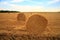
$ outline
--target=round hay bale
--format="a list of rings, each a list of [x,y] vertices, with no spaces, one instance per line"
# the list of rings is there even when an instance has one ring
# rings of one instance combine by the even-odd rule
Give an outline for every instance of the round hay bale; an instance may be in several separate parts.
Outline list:
[[[40,34],[44,31],[47,26],[48,22],[47,19],[40,15],[36,15],[38,14],[34,15],[33,15],[30,17],[29,18],[26,24],[27,30],[29,33],[34,34]]]
[[[17,16],[17,20],[20,21],[26,21],[26,15],[25,17],[24,13],[19,13]]]

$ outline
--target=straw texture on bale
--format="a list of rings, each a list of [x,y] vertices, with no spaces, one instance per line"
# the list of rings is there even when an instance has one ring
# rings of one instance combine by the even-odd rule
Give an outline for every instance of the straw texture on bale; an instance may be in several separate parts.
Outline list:
[[[26,21],[26,17],[24,13],[19,13],[17,16],[17,20],[20,21]]]
[[[34,14],[36,15],[32,15],[31,18],[30,16],[26,24],[27,30],[29,33],[34,34],[40,34],[44,31],[47,26],[47,22],[48,23],[47,19],[40,15]]]

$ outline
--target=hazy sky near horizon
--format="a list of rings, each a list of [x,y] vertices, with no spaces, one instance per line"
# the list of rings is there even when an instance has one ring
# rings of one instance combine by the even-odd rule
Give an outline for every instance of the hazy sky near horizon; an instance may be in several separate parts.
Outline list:
[[[60,0],[0,0],[0,10],[10,10],[15,11],[28,12],[56,12],[60,11]]]

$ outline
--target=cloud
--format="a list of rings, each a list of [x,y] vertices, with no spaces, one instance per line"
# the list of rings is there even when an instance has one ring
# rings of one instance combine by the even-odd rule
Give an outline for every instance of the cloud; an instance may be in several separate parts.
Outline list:
[[[43,7],[41,6],[32,6],[26,5],[22,6],[11,4],[10,3],[11,8],[10,6],[10,10],[15,10],[23,12],[30,12],[35,11],[39,11],[43,10]]]
[[[44,4],[41,2],[36,2],[32,0],[13,0],[10,2],[24,2],[25,1],[30,2],[36,4]]]
[[[60,11],[60,6],[59,8],[55,8],[49,7],[50,8],[45,8],[45,11],[48,12],[56,12]]]
[[[60,11],[60,8],[53,8],[49,7],[51,8],[46,8],[42,6],[32,6],[26,5],[22,5],[18,6],[20,5],[10,4],[6,4],[4,5],[9,5],[9,8],[5,8],[4,10],[11,10],[15,11],[28,12],[56,12]]]
[[[36,4],[43,4],[43,2],[38,2],[31,0],[26,0],[29,2]]]
[[[53,1],[49,1],[48,4],[52,4],[55,3],[60,2],[60,0],[51,0]]]
[[[0,8],[0,10],[3,10],[3,8]]]
[[[22,2],[26,0],[24,0],[13,0],[10,2]]]
[[[32,12],[32,11],[40,11],[43,10],[43,6],[17,5],[16,4],[11,4],[11,3],[5,2],[6,1],[0,3],[1,5],[4,5],[5,7],[4,7],[4,10],[14,10],[14,11],[21,11],[21,12]],[[6,6],[8,6],[7,8],[5,8]],[[5,6],[5,5],[7,5]]]
[[[0,4],[4,5],[2,4],[8,4],[8,2],[4,1],[5,2],[0,2]]]
[[[4,2],[1,3],[2,5],[8,5],[8,7],[3,9],[6,10],[14,10],[24,12],[30,12],[35,11],[39,11],[43,10],[43,6],[35,6],[25,5],[21,5],[11,4],[6,2],[2,3]],[[5,6],[5,7],[6,7],[7,6]]]
[[[1,2],[0,4],[5,5],[9,5],[8,6],[7,8],[0,7],[3,8],[5,10],[11,10],[24,12],[55,12],[60,11],[60,8],[50,8],[52,7],[48,8],[47,8],[43,6],[39,6],[41,5],[35,6],[25,5],[21,5],[11,4],[7,2]],[[7,6],[5,6],[5,7],[6,7]]]

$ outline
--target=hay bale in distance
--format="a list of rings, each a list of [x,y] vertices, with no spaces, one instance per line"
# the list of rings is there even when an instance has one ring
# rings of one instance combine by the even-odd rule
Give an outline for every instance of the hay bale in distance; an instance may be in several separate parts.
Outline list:
[[[17,20],[18,24],[23,25],[25,25],[26,19],[26,17],[24,13],[19,13],[17,16]]]
[[[26,21],[26,17],[24,13],[19,13],[17,16],[17,20],[20,21]]]

